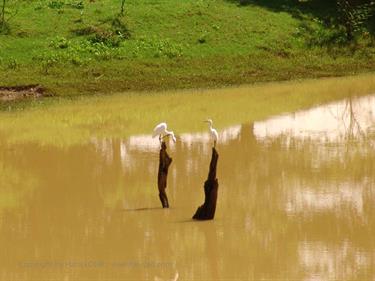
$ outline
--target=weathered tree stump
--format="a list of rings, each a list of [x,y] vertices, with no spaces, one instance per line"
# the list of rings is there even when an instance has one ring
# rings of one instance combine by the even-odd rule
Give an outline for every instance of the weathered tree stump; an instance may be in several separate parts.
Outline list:
[[[209,220],[214,218],[216,207],[218,189],[219,183],[218,185],[218,180],[216,177],[216,173],[218,158],[219,156],[215,148],[212,148],[212,156],[210,164],[208,177],[204,184],[205,200],[203,205],[199,207],[193,217],[193,219],[200,220]]]
[[[162,204],[163,208],[169,208],[169,205],[167,195],[165,191],[165,190],[167,186],[167,180],[168,170],[170,165],[172,161],[172,158],[170,158],[166,150],[167,148],[166,143],[163,141],[161,145],[159,160],[158,182],[159,196],[160,200]]]

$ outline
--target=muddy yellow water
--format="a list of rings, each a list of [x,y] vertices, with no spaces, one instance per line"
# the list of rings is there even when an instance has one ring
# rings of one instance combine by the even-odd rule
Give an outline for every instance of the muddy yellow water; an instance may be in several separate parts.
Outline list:
[[[173,161],[170,167],[167,192],[171,208],[162,210],[156,186],[159,142],[151,137],[152,126],[162,117],[173,117],[164,112],[132,112],[124,128],[118,124],[127,113],[116,114],[117,107],[106,102],[90,101],[88,107],[97,106],[98,112],[84,112],[85,105],[67,104],[31,109],[25,112],[1,113],[0,133],[0,280],[14,281],[31,280],[323,280],[375,280],[375,96],[362,90],[361,97],[343,97],[324,105],[302,104],[311,108],[284,112],[265,117],[244,113],[246,105],[222,107],[222,112],[215,111],[219,136],[217,149],[220,156],[218,166],[219,191],[216,215],[214,221],[198,222],[190,220],[197,207],[203,203],[203,184],[207,176],[212,143],[201,117],[210,115],[209,103],[215,104],[217,96],[211,92],[202,105],[191,101],[187,109],[172,97],[172,102],[182,109],[173,113],[177,118],[170,121],[178,135],[176,144],[169,143],[168,150]],[[142,105],[161,99],[157,97],[143,97]],[[113,114],[107,121],[105,111]],[[266,102],[262,111],[269,112]],[[268,104],[276,105],[271,97]],[[85,113],[89,121],[83,122]],[[120,127],[127,132],[118,133]],[[122,98],[116,97],[116,105]],[[257,108],[253,103],[248,108]]]

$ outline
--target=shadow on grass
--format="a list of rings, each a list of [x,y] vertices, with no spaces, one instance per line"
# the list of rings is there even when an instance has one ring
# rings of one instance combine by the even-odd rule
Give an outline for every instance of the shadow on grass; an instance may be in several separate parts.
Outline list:
[[[226,1],[237,4],[240,6],[246,6],[251,5],[256,6],[260,6],[275,12],[285,12],[290,13],[293,17],[301,19],[304,15],[308,15],[319,18],[323,20],[333,17],[337,16],[337,9],[335,1],[319,0],[309,0],[305,1],[293,0],[236,0],[228,0]]]
[[[255,6],[259,6],[275,12],[286,12],[290,14],[295,18],[302,19],[308,16],[322,20],[326,25],[328,25],[337,20],[339,16],[339,14],[336,0],[268,0],[225,0],[228,2],[236,4],[239,6],[247,6],[251,5]],[[367,25],[370,33],[375,34],[375,15],[373,15],[369,21]],[[364,0],[352,0],[353,4],[357,5],[367,4],[372,1]]]

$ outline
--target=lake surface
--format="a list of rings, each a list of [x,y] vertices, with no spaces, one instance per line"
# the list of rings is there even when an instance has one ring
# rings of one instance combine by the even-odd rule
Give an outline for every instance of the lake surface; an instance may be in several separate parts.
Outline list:
[[[161,209],[156,183],[158,163],[159,143],[148,134],[152,129],[122,138],[89,134],[86,142],[67,145],[42,144],[34,139],[10,141],[5,131],[0,130],[0,279],[9,281],[34,280],[172,280],[177,272],[181,280],[375,280],[375,95],[349,98],[301,111],[274,116],[265,119],[226,126],[219,129],[219,142],[217,148],[220,156],[218,166],[219,193],[215,220],[203,222],[190,220],[196,209],[203,201],[203,184],[207,176],[212,144],[204,122],[197,131],[180,133],[176,144],[170,143],[168,149],[173,161],[170,167],[167,192],[171,209]]]

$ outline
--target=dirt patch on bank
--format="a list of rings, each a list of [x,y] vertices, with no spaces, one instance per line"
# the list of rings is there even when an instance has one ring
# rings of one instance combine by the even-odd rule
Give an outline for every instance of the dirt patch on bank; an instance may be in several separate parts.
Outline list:
[[[0,101],[10,101],[26,99],[33,98],[39,98],[48,96],[52,96],[49,94],[45,88],[40,85],[26,85],[24,86],[0,86]]]

